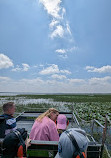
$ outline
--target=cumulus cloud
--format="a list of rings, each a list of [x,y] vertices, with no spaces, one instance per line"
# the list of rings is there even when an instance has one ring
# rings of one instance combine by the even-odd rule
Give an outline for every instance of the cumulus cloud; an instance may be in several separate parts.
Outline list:
[[[57,52],[59,56],[60,57],[64,59],[68,58],[67,57],[67,53],[66,55],[67,51],[68,50],[62,49],[58,49],[54,52]]]
[[[55,74],[51,76],[52,78],[62,80],[62,79],[66,79],[66,76],[65,75],[61,75]]]
[[[39,73],[42,75],[52,74],[55,73],[59,73],[59,69],[57,65],[54,64],[50,66],[45,69],[44,69]]]
[[[19,65],[16,66],[16,67],[11,70],[13,71],[21,71],[21,69]]]
[[[67,70],[60,70],[61,73],[70,74],[71,74],[71,72]]]
[[[71,74],[71,72],[67,70],[59,70],[59,69],[58,65],[54,64],[52,64],[52,65],[46,68],[41,71],[40,72],[41,75],[46,75],[60,73]]]
[[[90,79],[89,78],[89,83],[92,84],[106,84],[106,82],[111,82],[111,77],[110,76],[106,76],[102,78],[100,78],[94,77]]]
[[[58,53],[65,54],[66,52],[66,50],[64,49],[57,49],[56,52]]]
[[[86,70],[89,70],[87,71],[92,70],[95,68],[92,66],[86,66]]]
[[[103,73],[111,73],[111,66],[109,65],[108,65],[98,68],[92,66],[88,66],[87,65],[86,70],[88,70],[88,72],[92,72]]]
[[[3,54],[0,54],[0,69],[4,69],[5,67],[5,69],[11,67],[13,67],[13,63],[11,59],[7,56]]]
[[[14,68],[11,70],[16,72],[19,71],[28,71],[30,67],[28,64],[24,63],[22,63],[22,66],[18,65]]]
[[[23,66],[23,70],[21,71],[28,71],[30,67],[28,64],[23,63],[22,66]]]
[[[64,77],[66,76],[62,75],[56,74],[55,77],[53,74],[52,77],[50,79],[46,80],[40,79],[42,78],[36,78],[28,79],[26,78],[22,79],[15,81],[17,80],[8,80],[8,78],[7,77],[2,78],[1,76],[0,85],[0,91],[7,92],[7,91],[14,92],[16,86],[16,91],[19,92],[28,92],[45,93],[65,93],[63,92],[72,93],[111,93],[111,77],[109,76],[108,76],[101,78],[95,78],[85,79],[73,78],[69,79]],[[5,83],[4,80],[5,79]],[[63,82],[62,80],[63,78]]]

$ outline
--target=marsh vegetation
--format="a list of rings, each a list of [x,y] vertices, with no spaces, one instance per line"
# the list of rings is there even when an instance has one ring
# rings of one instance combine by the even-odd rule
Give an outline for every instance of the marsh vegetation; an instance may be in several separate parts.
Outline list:
[[[65,111],[72,110],[72,106],[73,106],[78,115],[83,119],[87,121],[94,119],[100,120],[99,121],[103,124],[104,124],[105,116],[108,115],[111,120],[111,96],[110,94],[106,95],[102,94],[100,95],[96,94],[92,95],[88,94],[89,95],[84,95],[66,94],[57,94],[55,95],[25,95],[5,96],[0,96],[0,106],[1,107],[3,103],[10,101],[14,101],[16,104],[16,111],[17,113],[20,112],[30,109],[34,109],[43,107],[44,108],[52,107],[56,107],[61,111]],[[2,109],[0,107],[0,113],[2,112]]]

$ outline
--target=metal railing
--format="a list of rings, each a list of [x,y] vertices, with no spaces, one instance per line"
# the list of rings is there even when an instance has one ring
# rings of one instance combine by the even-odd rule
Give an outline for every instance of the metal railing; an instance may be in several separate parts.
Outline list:
[[[109,137],[109,136],[107,136],[108,130],[107,130],[109,126],[107,125],[110,125],[111,126],[111,121],[108,115],[105,116],[105,122],[103,126],[97,119],[96,121],[96,119],[88,121],[81,119],[76,110],[76,108],[75,110],[73,106],[73,110],[74,112],[73,114],[75,123],[79,126],[77,127],[83,128],[82,125],[84,125],[84,128],[86,123],[88,126],[89,129],[90,127],[89,134],[90,135],[95,139],[93,140],[97,140],[95,138],[96,135],[96,138],[100,139],[102,146],[101,156],[102,158],[103,151],[105,148],[107,155],[108,156],[106,157],[111,158],[111,156],[108,150],[107,145],[109,145],[111,149],[111,144],[107,144],[110,142],[107,143],[106,141],[108,138],[106,137]],[[109,134],[110,135],[110,138],[109,139],[111,139],[111,135]],[[110,126],[110,131],[111,129],[111,128]]]

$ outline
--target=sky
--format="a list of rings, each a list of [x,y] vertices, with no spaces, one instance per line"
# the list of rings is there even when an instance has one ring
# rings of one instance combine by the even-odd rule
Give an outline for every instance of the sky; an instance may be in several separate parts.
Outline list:
[[[51,93],[111,93],[111,8],[110,10],[111,0],[0,0],[0,92],[18,92]]]

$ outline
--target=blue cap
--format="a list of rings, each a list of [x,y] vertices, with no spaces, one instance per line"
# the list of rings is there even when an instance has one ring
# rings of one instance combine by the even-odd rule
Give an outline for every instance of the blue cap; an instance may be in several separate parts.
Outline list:
[[[73,154],[75,151],[76,150],[70,139],[66,133],[67,132],[63,132],[60,137],[58,145],[58,152],[55,158],[72,158]],[[81,152],[82,150],[82,152],[86,150],[88,146],[88,142],[85,131],[79,128],[71,128],[66,131],[68,131],[73,135],[76,140],[77,143],[80,149]]]

